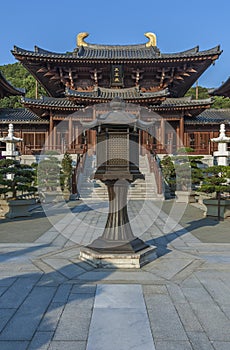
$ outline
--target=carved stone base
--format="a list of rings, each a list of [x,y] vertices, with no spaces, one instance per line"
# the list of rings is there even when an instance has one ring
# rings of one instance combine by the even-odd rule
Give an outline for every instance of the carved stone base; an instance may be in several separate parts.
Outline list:
[[[91,249],[99,253],[113,253],[122,253],[126,254],[126,253],[130,254],[135,253],[148,247],[150,246],[137,237],[135,238],[131,241],[127,241],[121,240],[123,241],[116,240],[112,240],[104,239],[103,236],[102,236],[93,241],[90,245],[87,246],[87,248]]]
[[[154,246],[149,246],[135,253],[101,253],[89,248],[82,248],[80,252],[80,259],[86,262],[92,266],[98,268],[119,269],[117,268],[124,269],[136,269],[140,268],[145,265],[157,258],[156,247]]]

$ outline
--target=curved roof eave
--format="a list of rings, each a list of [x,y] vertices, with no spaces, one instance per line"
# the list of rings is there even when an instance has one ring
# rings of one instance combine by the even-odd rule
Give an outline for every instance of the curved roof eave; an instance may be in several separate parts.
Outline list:
[[[211,94],[209,95],[218,96],[230,97],[230,76],[226,81],[222,83],[220,87],[217,88],[212,90],[209,93]]]
[[[51,58],[58,59],[77,60],[77,61],[85,59],[99,59],[101,60],[106,59],[129,60],[133,59],[140,60],[144,59],[151,60],[173,59],[184,58],[188,58],[213,55],[219,55],[223,52],[220,49],[220,44],[210,49],[199,51],[199,46],[197,46],[187,50],[174,53],[161,53],[157,47],[147,47],[142,44],[138,45],[95,45],[90,45],[85,47],[81,47],[76,50],[72,52],[61,53],[53,52],[40,48],[36,46],[34,51],[28,50],[15,46],[11,51],[14,56],[20,55],[26,57]]]
[[[1,87],[4,91],[6,96],[19,95],[25,95],[25,89],[14,87],[5,77],[1,71],[0,72],[0,89]]]

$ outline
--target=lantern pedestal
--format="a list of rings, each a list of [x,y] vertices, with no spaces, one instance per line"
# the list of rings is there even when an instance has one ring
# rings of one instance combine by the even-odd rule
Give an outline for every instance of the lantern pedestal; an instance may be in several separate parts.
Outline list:
[[[136,269],[140,268],[145,265],[157,258],[156,247],[154,246],[150,246],[136,253],[101,253],[94,250],[86,247],[81,250],[80,255],[81,260],[85,261],[90,265],[97,268],[107,268],[111,269],[115,268],[130,269],[128,268]]]
[[[116,268],[139,268],[156,258],[156,247],[147,244],[139,238],[134,236],[130,224],[127,209],[127,197],[129,184],[132,180],[119,179],[121,180],[104,180],[108,190],[109,200],[109,211],[105,228],[102,236],[94,241],[86,247],[81,249],[80,256],[81,259],[86,261],[95,267]]]

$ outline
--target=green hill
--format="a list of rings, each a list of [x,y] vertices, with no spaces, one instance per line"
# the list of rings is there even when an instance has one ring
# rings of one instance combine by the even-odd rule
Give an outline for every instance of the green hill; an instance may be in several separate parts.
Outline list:
[[[0,65],[0,70],[8,81],[15,87],[20,88],[24,88],[26,91],[26,96],[30,98],[35,98],[36,84],[35,80],[29,72],[19,63],[15,63],[13,64],[9,64],[1,66]],[[1,100],[0,101],[0,107],[3,108],[13,108],[22,107],[22,105],[20,101],[20,96],[12,96],[7,98],[7,97]],[[46,95],[45,91],[39,85],[38,89],[38,93],[41,95]]]

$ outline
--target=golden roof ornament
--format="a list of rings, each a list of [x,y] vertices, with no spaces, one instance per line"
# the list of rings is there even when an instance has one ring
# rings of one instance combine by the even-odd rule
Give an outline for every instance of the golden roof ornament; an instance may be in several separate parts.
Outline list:
[[[156,35],[154,33],[148,32],[144,34],[149,40],[146,44],[146,47],[156,46],[157,45],[156,40]]]
[[[83,46],[88,46],[88,44],[83,40],[90,35],[88,34],[90,33],[84,32],[80,33],[77,35],[77,45],[78,47]]]

